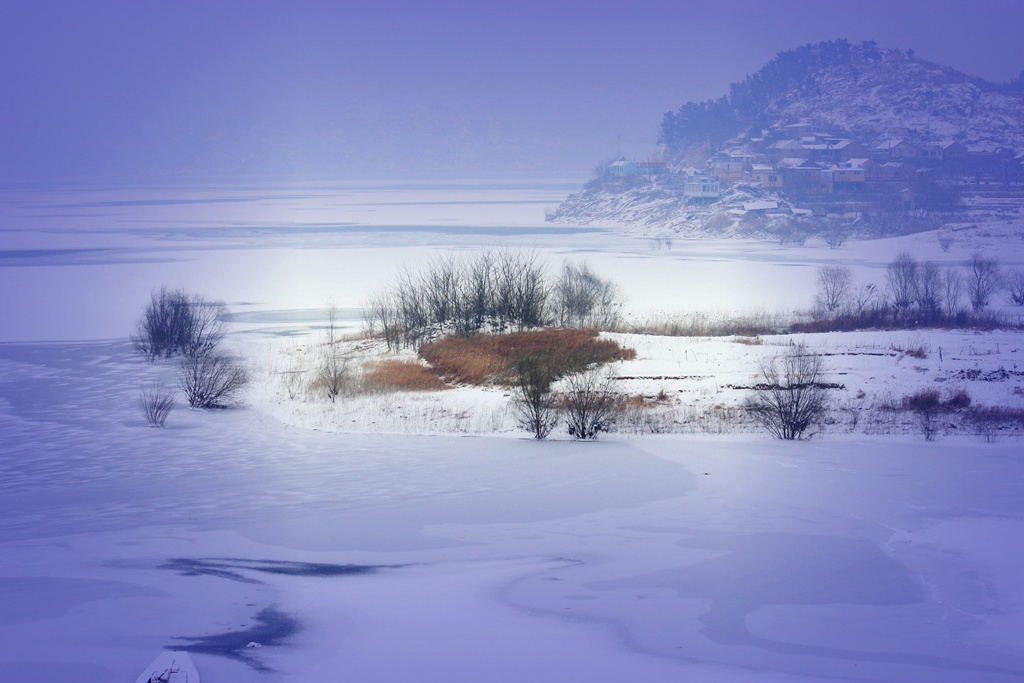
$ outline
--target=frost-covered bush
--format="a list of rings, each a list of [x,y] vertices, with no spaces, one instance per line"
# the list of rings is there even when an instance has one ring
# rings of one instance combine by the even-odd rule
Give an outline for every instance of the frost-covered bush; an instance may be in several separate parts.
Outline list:
[[[801,438],[810,427],[820,423],[828,409],[827,389],[823,384],[823,362],[820,355],[810,350],[804,344],[794,344],[783,354],[759,363],[759,373],[762,381],[756,385],[753,394],[747,399],[746,408],[756,421],[772,435],[779,439],[792,440]]]
[[[229,407],[249,381],[248,371],[235,359],[220,354],[207,354],[200,356],[182,359],[178,374],[179,384],[191,407],[205,409]]]
[[[170,358],[178,356],[193,358],[211,353],[224,337],[226,308],[223,302],[207,300],[200,295],[182,290],[173,290],[163,287],[158,292],[154,292],[131,336],[131,340],[136,350],[151,362],[161,358]]]

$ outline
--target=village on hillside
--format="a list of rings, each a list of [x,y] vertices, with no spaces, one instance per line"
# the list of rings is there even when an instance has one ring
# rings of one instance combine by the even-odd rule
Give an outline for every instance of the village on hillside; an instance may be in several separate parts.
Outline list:
[[[818,220],[843,225],[850,233],[896,234],[954,226],[963,221],[993,218],[999,218],[1024,206],[1024,151],[972,149],[957,141],[927,142],[910,130],[905,135],[871,142],[837,135],[809,122],[777,123],[755,135],[745,134],[727,141],[719,152],[691,155],[682,162],[671,162],[665,145],[660,145],[649,160],[635,162],[622,157],[603,168],[587,189],[617,192],[650,189],[672,196],[680,211],[666,213],[663,201],[659,212],[646,217],[646,222],[675,218],[676,222],[729,221],[747,233],[784,228],[799,237],[793,226]]]

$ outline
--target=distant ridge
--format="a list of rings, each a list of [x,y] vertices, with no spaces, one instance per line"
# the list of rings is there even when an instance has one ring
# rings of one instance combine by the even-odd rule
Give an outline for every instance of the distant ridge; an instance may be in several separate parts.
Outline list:
[[[658,139],[672,160],[681,161],[698,148],[717,149],[729,139],[749,129],[758,130],[780,120],[786,123],[806,122],[825,126],[836,132],[856,137],[871,145],[896,136],[917,144],[958,142],[978,151],[1024,150],[1024,92],[1021,77],[1008,84],[997,84],[915,57],[912,50],[880,49],[873,40],[854,45],[837,39],[781,52],[756,73],[729,87],[729,96],[703,102],[690,102],[664,116]]]
[[[550,220],[570,224],[618,226],[645,236],[747,237],[799,242],[828,233],[880,236],[938,229],[957,220],[977,221],[1014,219],[1024,212],[1024,74],[1009,83],[995,84],[916,57],[913,50],[881,48],[872,40],[854,45],[845,40],[832,40],[781,52],[755,73],[729,87],[729,94],[716,99],[687,103],[663,116],[656,150],[646,161],[621,159],[599,165],[595,178],[548,215]]]

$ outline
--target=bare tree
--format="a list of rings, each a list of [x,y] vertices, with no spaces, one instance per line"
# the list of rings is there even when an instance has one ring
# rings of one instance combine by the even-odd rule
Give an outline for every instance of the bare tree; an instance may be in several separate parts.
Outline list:
[[[852,273],[848,267],[840,265],[824,265],[818,268],[818,285],[817,304],[830,314],[834,314],[845,306],[852,283]]]
[[[501,330],[511,327],[521,330],[542,325],[549,291],[544,265],[535,252],[509,249],[484,250],[461,259],[451,257],[435,260],[420,271],[403,270],[391,286],[372,297],[364,307],[364,316],[369,330],[382,333],[389,348],[417,344],[431,337],[454,332],[465,335],[488,330]]]
[[[223,302],[207,300],[200,295],[181,290],[171,290],[163,286],[158,292],[152,293],[150,301],[137,323],[131,338],[134,348],[151,362],[159,358],[171,358],[177,356],[194,357],[212,352],[222,340],[226,332],[225,321],[227,311]]]
[[[316,370],[317,375],[316,383],[333,403],[349,383],[350,374],[348,359],[341,354],[338,348],[338,336],[337,323],[338,311],[336,305],[331,301],[327,310],[327,322],[325,326],[325,338],[320,357]]]
[[[916,301],[919,312],[926,323],[934,322],[940,317],[943,282],[941,269],[933,262],[927,261],[922,264],[919,271],[918,285],[916,293]]]
[[[890,301],[893,307],[897,318],[904,318],[916,298],[918,285],[918,261],[908,252],[904,251],[899,253],[894,260],[887,265],[886,278]]]
[[[823,239],[830,249],[838,249],[842,247],[849,236],[849,230],[840,220],[831,219],[827,221],[826,227],[822,234]]]
[[[759,363],[759,373],[762,381],[747,400],[746,408],[767,431],[777,438],[787,440],[799,439],[812,426],[816,424],[824,417],[828,407],[827,389],[822,385],[823,363],[820,355],[811,351],[803,344],[793,344],[785,354]]]
[[[1024,270],[1014,270],[1006,277],[1006,283],[1011,303],[1020,306],[1024,306]]]
[[[217,354],[207,354],[201,356],[186,358],[182,361],[178,374],[179,384],[191,407],[205,409],[229,407],[239,393],[250,380],[246,369],[236,360],[226,356]]]
[[[514,414],[519,425],[532,433],[537,440],[545,439],[557,423],[559,416],[558,405],[552,394],[551,385],[555,378],[555,374],[548,359],[540,355],[531,355],[520,359],[515,363],[516,381],[516,393],[513,403]]]
[[[963,280],[959,271],[953,267],[946,267],[943,276],[943,303],[946,315],[950,319],[956,318],[961,311],[961,304],[963,292]]]
[[[554,304],[556,320],[561,327],[595,327],[599,329],[611,329],[618,321],[622,302],[615,283],[594,273],[585,261],[578,265],[567,261],[563,265],[561,276],[554,286]]]
[[[569,434],[580,440],[596,439],[598,434],[609,430],[616,416],[618,406],[611,388],[610,378],[597,368],[585,372],[569,376],[566,380],[565,388],[561,395],[562,405]]]
[[[1001,286],[1001,277],[997,258],[985,256],[981,251],[975,251],[967,262],[967,269],[966,288],[971,305],[975,312],[981,312],[988,306],[991,298]]]
[[[873,283],[869,282],[863,284],[858,288],[854,290],[851,299],[851,306],[855,314],[859,317],[864,317],[879,305],[879,298],[878,287]]]
[[[144,385],[140,390],[139,399],[140,407],[148,424],[154,427],[163,427],[169,414],[173,408],[175,403],[173,390],[160,383]]]

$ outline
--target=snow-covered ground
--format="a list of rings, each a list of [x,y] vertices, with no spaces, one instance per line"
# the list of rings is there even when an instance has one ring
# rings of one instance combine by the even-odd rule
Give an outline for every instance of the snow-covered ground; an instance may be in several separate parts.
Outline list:
[[[236,189],[6,194],[0,204],[0,320],[0,681],[132,681],[163,647],[190,649],[204,682],[267,681],[1015,681],[1024,679],[1024,495],[1019,440],[947,436],[929,444],[916,434],[829,433],[807,442],[781,444],[751,431],[723,435],[611,436],[594,443],[536,442],[502,427],[503,438],[366,433],[300,421],[269,380],[277,363],[313,340],[328,298],[350,312],[403,262],[414,264],[436,253],[498,243],[532,246],[553,259],[582,256],[621,282],[635,311],[806,307],[819,263],[846,262],[875,281],[892,253],[910,247],[922,258],[963,259],[970,244],[941,253],[933,237],[850,244],[840,251],[749,243],[692,242],[661,250],[611,234],[544,227],[542,209],[556,202],[562,187],[496,187]],[[227,300],[237,315],[228,343],[253,365],[258,380],[241,409],[201,413],[178,407],[163,429],[147,428],[135,403],[139,385],[170,371],[138,359],[124,337],[151,290],[165,282]],[[1021,406],[1018,374],[982,384],[989,367],[1020,371],[1020,335],[923,332],[814,336],[848,399],[962,383],[979,403]],[[631,392],[673,391],[686,401],[735,402],[756,372],[756,360],[780,343],[623,337],[640,357],[617,368]],[[441,399],[497,409],[503,397],[493,390],[457,389]],[[1019,245],[1007,243],[998,253],[1005,263],[1020,262]],[[923,360],[898,350],[928,347]]]

